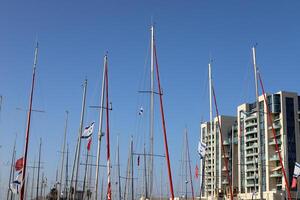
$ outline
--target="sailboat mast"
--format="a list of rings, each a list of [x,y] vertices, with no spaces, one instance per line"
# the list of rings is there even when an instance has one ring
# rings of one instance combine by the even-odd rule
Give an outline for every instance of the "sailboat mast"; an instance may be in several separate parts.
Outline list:
[[[42,140],[40,137],[39,151],[39,155],[38,166],[37,181],[36,195],[36,199],[38,199],[39,191],[39,182],[40,170],[41,156],[41,152]]]
[[[209,75],[209,106],[210,112],[209,110],[210,118],[210,137],[211,151],[211,155],[209,156],[212,156],[212,151],[213,151],[212,147],[213,135],[213,119],[212,102],[212,76],[211,65],[210,61],[208,65]],[[213,174],[212,172],[210,178],[212,186],[211,188],[214,188],[213,179]],[[211,157],[211,170],[214,170],[213,160]],[[213,197],[214,192],[215,191],[211,190],[211,196]]]
[[[119,144],[119,137],[117,137],[117,159],[118,175],[118,179],[119,195],[119,200],[122,200],[121,193],[121,184],[120,169],[120,157],[119,153],[120,155]]]
[[[33,170],[33,174],[32,181],[31,185],[32,183],[31,188],[31,196],[30,194],[31,198],[32,199],[33,199],[34,187],[35,174],[35,170],[36,160],[34,157]]]
[[[108,84],[108,68],[107,57],[106,60],[106,64],[105,77],[106,95],[106,133],[107,157],[107,179],[108,183],[107,188],[107,200],[110,200],[112,196],[111,185],[111,173],[110,156],[110,136],[109,119],[109,101]]]
[[[188,137],[187,128],[186,130],[186,140],[187,154],[187,158],[189,159],[187,159],[189,166],[189,167],[190,183],[192,195],[192,199],[194,200],[195,199],[194,194],[193,180],[191,166],[190,154],[189,149],[189,144]]]
[[[11,192],[10,191],[10,183],[11,185],[14,169],[14,165],[16,152],[15,147],[16,149],[16,137],[15,139],[12,153],[12,157],[10,171],[9,179],[8,183],[7,196],[7,200],[9,200],[9,195],[10,193],[12,197],[13,193]]]
[[[144,158],[144,174],[145,188],[145,199],[148,199],[148,192],[147,177],[147,170],[146,155],[146,146],[144,142],[144,156],[143,154]]]
[[[33,69],[32,78],[32,82],[30,96],[29,103],[29,107],[27,119],[27,123],[25,140],[24,155],[22,178],[22,184],[23,182],[21,189],[20,200],[24,200],[25,199],[24,197],[25,181],[26,176],[27,158],[29,142],[30,127],[31,121],[32,105],[34,92],[35,78],[37,64],[38,48],[38,42],[36,45],[34,58]]]
[[[150,153],[149,172],[149,183],[150,191],[149,189],[150,196],[152,195],[153,185],[153,180],[154,160],[154,156],[153,158],[154,152],[154,26],[152,25],[150,30],[151,32],[151,59],[150,64],[151,62],[150,71],[150,85],[151,89],[150,98]]]
[[[59,200],[61,195],[62,187],[63,176],[64,160],[65,151],[66,139],[67,130],[68,122],[68,113],[70,112],[66,111],[65,127],[64,128],[64,137],[62,149],[62,158],[61,163],[60,178],[59,186],[57,196],[57,200]]]
[[[259,150],[258,157],[258,166],[260,166],[258,170],[259,187],[260,199],[263,199],[262,179],[262,171],[264,167],[260,164],[262,164],[262,150],[261,139],[260,120],[260,109],[259,100],[258,81],[257,74],[256,55],[256,51],[255,47],[252,48],[253,64],[254,69],[255,87],[256,101],[257,115],[257,119],[258,143],[258,152]],[[256,178],[255,176],[255,180],[256,182]],[[255,190],[256,192],[256,187]]]
[[[133,139],[131,136],[131,151],[130,149],[131,155],[130,154],[131,159],[131,199],[134,200],[134,171],[133,156]]]
[[[105,77],[107,62],[107,55],[105,55],[104,58],[103,72],[102,83],[101,95],[100,106],[99,122],[98,135],[97,155],[96,162],[96,174],[95,183],[94,200],[97,200],[98,198],[98,186],[99,172],[100,158],[101,142],[103,134],[102,133],[103,116],[104,102],[105,82]]]
[[[69,146],[67,143],[67,150],[66,154],[67,152],[66,159],[65,174],[65,186],[66,200],[68,200],[68,193],[69,195],[68,186],[68,167],[69,153]]]
[[[84,82],[83,97],[82,106],[81,115],[79,131],[78,138],[78,148],[76,162],[77,162],[76,164],[75,181],[74,192],[73,196],[75,200],[76,195],[78,179],[79,169],[80,165],[80,161],[81,143],[81,139],[83,128],[83,123],[85,111],[86,102],[87,84],[87,80],[86,78]]]

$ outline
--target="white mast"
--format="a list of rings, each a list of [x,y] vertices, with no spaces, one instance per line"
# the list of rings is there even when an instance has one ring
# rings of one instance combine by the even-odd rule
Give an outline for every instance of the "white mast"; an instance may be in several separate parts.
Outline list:
[[[62,157],[61,164],[60,179],[58,190],[57,199],[58,200],[60,199],[62,188],[63,175],[64,161],[65,148],[66,138],[67,131],[68,115],[68,111],[66,111],[65,127],[64,128],[64,138],[62,148]]]
[[[257,74],[256,55],[256,51],[255,47],[252,48],[253,62],[254,71],[255,85],[256,100],[257,118],[257,122],[258,148],[258,169],[259,167],[258,171],[259,187],[260,199],[263,199],[262,180],[262,171],[264,166],[262,166],[262,153],[261,139],[260,120],[260,113],[259,98],[258,83]],[[255,176],[255,180],[256,182],[256,178]],[[256,189],[255,187],[255,191],[256,192]],[[257,194],[255,193],[255,195]]]
[[[75,178],[75,182],[73,198],[75,199],[76,195],[78,179],[80,159],[81,145],[81,139],[83,128],[83,123],[85,111],[86,100],[87,84],[87,80],[86,78],[84,82],[83,97],[82,106],[81,115],[79,131],[78,136],[78,149],[76,157],[76,167]]]
[[[153,175],[154,161],[153,157],[154,151],[154,26],[152,25],[150,31],[151,29],[151,64],[150,73],[151,71],[150,80],[151,87],[150,102],[150,156],[149,175],[149,184],[150,188],[149,193],[151,198],[153,187]]]
[[[209,73],[209,99],[210,117],[210,144],[211,148],[210,153],[211,158],[211,177],[210,175],[211,183],[212,187],[211,188],[214,188],[213,176],[214,174],[212,172],[214,171],[212,155],[213,147],[212,143],[213,141],[213,121],[212,104],[212,76],[211,67],[211,63],[210,61],[208,65]],[[211,189],[211,197],[213,198],[214,194],[213,196],[214,192],[213,189]]]
[[[107,55],[105,55],[104,58],[103,74],[102,83],[101,95],[100,106],[99,122],[98,135],[97,155],[96,166],[96,170],[95,187],[94,196],[94,200],[97,200],[98,196],[98,184],[99,174],[100,156],[101,142],[103,134],[102,133],[103,114],[104,101],[105,83],[105,76],[107,61]]]
[[[117,138],[117,159],[118,175],[118,188],[119,196],[119,200],[122,200],[121,193],[121,179],[120,175],[121,177],[120,172],[120,155],[118,154],[120,154],[119,150],[120,152],[119,147],[119,135]]]

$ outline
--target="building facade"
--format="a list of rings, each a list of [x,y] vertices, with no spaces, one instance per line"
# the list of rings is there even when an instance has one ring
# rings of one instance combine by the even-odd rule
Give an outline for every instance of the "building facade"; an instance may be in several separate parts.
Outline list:
[[[220,116],[219,118],[225,152],[224,154],[222,151],[221,139],[218,125],[219,126],[217,117],[213,119],[211,132],[211,122],[205,122],[201,124],[201,140],[207,144],[206,152],[206,156],[202,161],[202,167],[204,168],[202,176],[202,181],[201,196],[206,199],[214,199],[223,198],[229,195],[229,183],[227,177],[227,171],[225,165],[225,157],[228,161],[229,175],[231,180],[232,186],[235,191],[237,191],[238,184],[236,162],[237,164],[237,154],[236,154],[238,146],[237,139],[237,132],[236,117],[228,116]]]
[[[276,150],[275,139],[276,138],[279,148],[289,184],[291,184],[295,162],[300,160],[300,98],[297,93],[287,92],[280,92],[267,95],[268,103],[268,107],[270,112],[274,130],[275,130],[275,138],[272,131],[272,127],[268,120],[267,110],[263,96],[259,96],[259,112],[256,107],[256,103],[246,103],[238,106],[237,111],[238,149],[238,177],[239,199],[260,199],[260,194],[262,194],[264,199],[282,199],[286,194],[285,183],[278,154]],[[296,196],[296,190],[292,190],[292,196]],[[299,183],[298,190],[300,190]]]

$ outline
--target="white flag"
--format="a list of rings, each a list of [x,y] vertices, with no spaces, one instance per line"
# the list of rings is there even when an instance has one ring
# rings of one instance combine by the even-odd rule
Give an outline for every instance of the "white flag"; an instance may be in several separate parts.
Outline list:
[[[92,135],[94,128],[94,126],[95,122],[92,122],[89,126],[85,127],[84,131],[81,137],[82,138],[86,139],[90,137]]]
[[[11,193],[18,194],[19,194],[21,189],[22,177],[22,169],[19,173],[18,171],[18,174],[16,178],[10,185],[10,190],[13,192]]]
[[[300,172],[300,164],[296,162],[295,163],[294,172],[293,176],[297,178],[298,176],[299,178]]]
[[[201,141],[199,141],[198,146],[198,154],[199,154],[201,159],[205,157],[206,151],[206,144]]]

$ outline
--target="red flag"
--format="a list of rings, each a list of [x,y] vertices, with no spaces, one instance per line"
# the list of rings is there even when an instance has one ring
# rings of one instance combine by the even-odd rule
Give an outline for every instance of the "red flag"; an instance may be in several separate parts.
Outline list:
[[[137,161],[138,167],[140,164],[140,156],[138,156]]]
[[[199,175],[199,170],[198,165],[196,165],[195,170],[195,178],[198,179]]]
[[[22,156],[21,158],[18,159],[15,164],[15,170],[18,171],[22,169],[24,164],[24,160]]]
[[[293,189],[297,187],[297,177],[293,177],[291,188]]]
[[[88,140],[87,149],[89,151],[90,151],[92,139],[92,138],[91,136]]]

